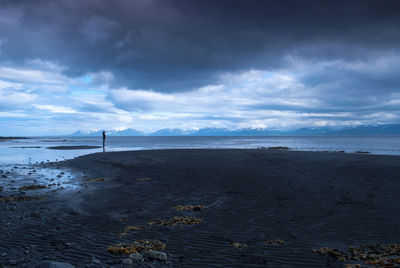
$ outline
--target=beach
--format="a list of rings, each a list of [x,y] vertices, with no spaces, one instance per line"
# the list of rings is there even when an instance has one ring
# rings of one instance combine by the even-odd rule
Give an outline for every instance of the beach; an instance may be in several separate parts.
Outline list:
[[[78,267],[342,267],[346,264],[355,263],[366,265],[364,261],[344,260],[312,251],[322,248],[345,250],[350,246],[377,243],[384,245],[400,242],[400,197],[400,156],[258,149],[177,149],[94,153],[65,161],[18,166],[0,172],[2,186],[0,208],[0,267],[33,267],[43,260],[66,262]],[[167,254],[167,260],[150,259],[145,250],[140,251],[145,261],[132,259],[113,250],[117,244],[134,245],[140,241],[159,242],[166,246],[156,250]],[[22,184],[13,187],[14,176],[27,176]],[[42,170],[48,170],[45,180],[39,181],[35,176]],[[45,187],[20,188],[28,185]]]

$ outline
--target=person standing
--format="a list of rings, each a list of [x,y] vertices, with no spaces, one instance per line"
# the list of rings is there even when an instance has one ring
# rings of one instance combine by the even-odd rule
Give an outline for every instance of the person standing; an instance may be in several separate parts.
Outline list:
[[[102,133],[103,141],[103,149],[105,146],[106,138],[106,134],[104,130]]]

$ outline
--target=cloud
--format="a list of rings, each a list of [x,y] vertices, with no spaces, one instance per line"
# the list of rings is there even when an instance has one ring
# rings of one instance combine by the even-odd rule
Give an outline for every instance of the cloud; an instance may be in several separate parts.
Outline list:
[[[86,37],[89,41],[90,42],[95,43],[101,41],[106,41],[112,34],[114,30],[118,27],[118,23],[104,17],[96,15],[90,17],[80,26],[78,31]]]
[[[399,43],[400,7],[398,1],[353,1],[349,2],[291,1],[196,1],[192,0],[138,1],[120,0],[78,1],[44,0],[32,2],[33,1],[1,1],[0,9],[0,123],[16,129],[30,126],[34,122],[48,127],[39,130],[63,134],[79,129],[93,129],[127,127],[150,131],[165,127],[196,128],[212,126],[234,128],[249,127],[290,128],[310,126],[391,123],[400,123],[400,56]]]
[[[62,77],[56,73],[52,72],[46,72],[38,70],[26,69],[19,69],[1,66],[0,69],[0,79],[17,82],[24,83],[30,83],[53,84],[58,84],[62,81],[59,80],[66,80],[66,77]]]
[[[7,22],[0,25],[2,60],[22,64],[28,59],[36,58],[57,63],[65,68],[64,73],[72,77],[104,71],[114,74],[113,87],[138,88],[160,92],[186,91],[217,83],[222,73],[242,73],[250,69],[269,70],[285,67],[287,54],[319,60],[331,60],[356,61],[387,50],[397,50],[400,37],[398,30],[399,20],[399,1],[353,1],[345,4],[341,1],[328,2],[310,1],[256,1],[248,2],[231,0],[227,1],[130,1],[126,0],[108,1],[42,1],[38,2],[22,1],[5,1],[0,6],[0,10],[10,18],[16,13],[15,19],[3,19]]]
[[[0,111],[7,110],[15,110],[22,109],[26,108],[26,105],[28,105],[34,102],[38,99],[38,96],[34,94],[30,94],[18,91],[13,88],[8,87],[6,88],[0,88]]]
[[[180,114],[185,113],[190,118],[199,122],[203,121],[207,123],[219,121],[233,127],[249,125],[256,121],[262,121],[267,127],[288,127],[312,125],[346,125],[350,123],[387,123],[399,121],[399,99],[398,88],[392,86],[400,77],[397,66],[399,62],[394,54],[386,57],[379,58],[374,62],[349,63],[335,60],[315,63],[306,59],[292,59],[293,63],[290,68],[274,72],[269,72],[254,70],[237,74],[225,74],[220,79],[222,84],[204,87],[194,91],[170,94],[153,92],[141,90],[130,90],[124,89],[110,90],[107,99],[113,102],[116,107],[128,111],[134,111],[148,113]],[[386,76],[379,85],[379,92],[372,90],[369,84],[376,78],[380,79],[381,74]],[[336,77],[332,77],[332,70],[338,71]],[[393,83],[385,83],[389,78],[393,79]],[[390,74],[384,69],[391,70]],[[373,114],[381,114],[379,117]]]
[[[64,113],[69,114],[76,113],[76,111],[75,110],[68,107],[52,105],[42,105],[34,104],[35,107],[42,110],[46,110],[52,113]]]

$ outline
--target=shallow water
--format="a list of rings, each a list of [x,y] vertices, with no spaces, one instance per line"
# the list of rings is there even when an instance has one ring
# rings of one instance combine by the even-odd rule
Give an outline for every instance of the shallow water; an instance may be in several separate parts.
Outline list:
[[[18,165],[0,165],[0,181],[1,193],[8,196],[19,195],[37,196],[37,195],[41,196],[46,195],[51,191],[62,190],[77,190],[82,187],[76,179],[76,175],[66,170],[62,170],[56,167],[44,167],[41,165],[36,166],[34,165],[16,164]],[[42,187],[44,188],[39,188],[29,189],[29,186]]]
[[[269,137],[107,137],[106,151],[140,150],[157,149],[205,148],[252,148],[278,146],[285,146],[294,150],[315,151],[344,151],[347,153],[353,153],[359,151],[365,151],[373,154],[400,155],[400,136],[314,136],[310,137],[298,136],[273,136]],[[103,148],[78,150],[54,150],[46,148],[53,146],[77,146],[81,145],[94,146],[102,144],[102,137],[41,137],[32,139],[18,140],[6,140],[0,142],[0,164],[26,164],[39,162],[55,161],[59,161],[73,158],[77,156],[98,152],[102,152]]]

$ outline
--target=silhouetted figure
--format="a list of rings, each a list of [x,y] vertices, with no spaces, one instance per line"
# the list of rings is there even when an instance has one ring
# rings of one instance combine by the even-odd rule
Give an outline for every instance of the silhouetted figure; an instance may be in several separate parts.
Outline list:
[[[106,139],[106,135],[105,131],[102,132],[103,140],[103,149],[104,151]]]

